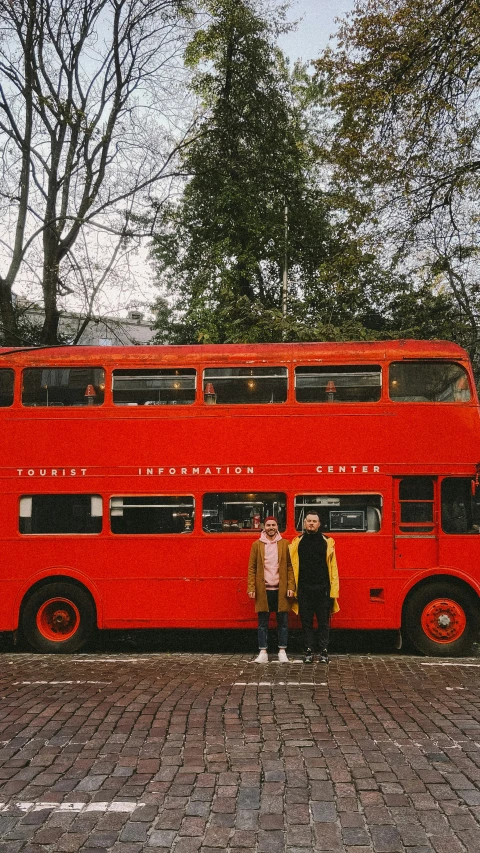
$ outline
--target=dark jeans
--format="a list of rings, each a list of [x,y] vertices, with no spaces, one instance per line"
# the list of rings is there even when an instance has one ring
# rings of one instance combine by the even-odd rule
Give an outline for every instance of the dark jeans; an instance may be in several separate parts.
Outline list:
[[[259,649],[267,649],[268,645],[268,630],[269,616],[270,612],[276,612],[278,635],[278,642],[279,648],[286,648],[288,641],[288,611],[278,611],[278,590],[266,590],[269,611],[258,611],[258,643]]]
[[[316,614],[318,626],[318,639],[319,649],[323,650],[328,648],[329,636],[329,624],[331,608],[331,600],[328,589],[318,586],[308,586],[300,589],[298,597],[299,611],[304,636],[305,648],[314,651],[314,640],[315,636],[312,622]]]

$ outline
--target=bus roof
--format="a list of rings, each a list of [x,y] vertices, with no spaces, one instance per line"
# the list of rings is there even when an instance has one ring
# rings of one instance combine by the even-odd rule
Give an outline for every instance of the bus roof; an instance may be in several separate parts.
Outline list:
[[[225,362],[266,361],[271,363],[286,361],[344,362],[373,361],[377,362],[407,359],[441,359],[468,360],[468,355],[459,345],[446,341],[406,340],[372,341],[251,344],[230,344],[135,346],[106,347],[60,345],[29,348],[0,348],[0,354],[8,362],[23,365],[64,363],[82,363],[110,365],[140,361],[144,364],[150,362],[158,364],[159,360],[164,364],[189,364],[219,361]]]

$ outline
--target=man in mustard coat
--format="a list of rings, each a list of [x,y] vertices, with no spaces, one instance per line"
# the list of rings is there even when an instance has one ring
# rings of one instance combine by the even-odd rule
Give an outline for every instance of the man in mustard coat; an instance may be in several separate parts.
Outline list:
[[[261,537],[252,544],[248,568],[248,596],[255,600],[255,608],[258,615],[258,632],[259,654],[254,662],[261,663],[268,663],[268,625],[270,612],[275,612],[277,621],[279,650],[278,655],[279,662],[284,663],[288,662],[286,651],[288,636],[288,615],[295,592],[295,585],[293,569],[288,543],[279,535],[277,519],[270,515],[265,521]]]
[[[291,557],[294,570],[298,602],[293,606],[294,611],[299,613],[304,633],[305,648],[304,663],[313,663],[314,639],[313,619],[316,614],[318,626],[319,662],[329,663],[328,652],[330,614],[338,611],[339,582],[334,539],[324,536],[320,531],[321,522],[317,511],[313,510],[307,513],[304,524],[305,532],[294,539],[290,546]]]

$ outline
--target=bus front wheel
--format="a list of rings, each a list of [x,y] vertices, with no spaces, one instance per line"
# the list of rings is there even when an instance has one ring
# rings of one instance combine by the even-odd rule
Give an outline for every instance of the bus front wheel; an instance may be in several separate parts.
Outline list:
[[[32,593],[24,605],[21,618],[21,626],[23,634],[29,645],[36,651],[44,653],[69,653],[78,651],[91,639],[96,626],[95,607],[89,593],[82,587],[65,582],[55,582],[43,585]]]
[[[408,598],[404,606],[403,631],[416,649],[427,655],[445,657],[458,657],[468,654],[479,633],[480,617],[477,597],[473,590],[452,584],[438,582],[425,585],[414,590]]]

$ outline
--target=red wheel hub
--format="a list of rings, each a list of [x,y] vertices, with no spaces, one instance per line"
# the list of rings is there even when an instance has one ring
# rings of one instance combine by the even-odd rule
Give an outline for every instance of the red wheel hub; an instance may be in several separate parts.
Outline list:
[[[467,622],[465,613],[462,607],[456,601],[445,598],[441,598],[433,600],[427,604],[422,613],[421,620],[421,626],[426,636],[433,641],[439,643],[450,643],[461,637],[465,630]]]
[[[79,627],[80,623],[80,614],[78,608],[72,601],[60,597],[51,599],[42,604],[38,611],[36,619],[37,628],[42,636],[48,640],[56,642],[61,642],[67,640],[75,634]]]

